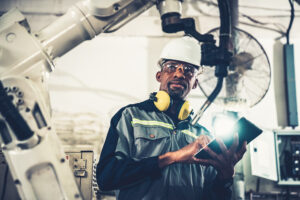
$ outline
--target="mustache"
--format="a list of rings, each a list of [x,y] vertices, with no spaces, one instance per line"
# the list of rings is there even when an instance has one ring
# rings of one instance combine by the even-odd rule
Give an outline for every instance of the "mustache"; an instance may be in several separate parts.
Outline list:
[[[168,82],[168,86],[170,86],[172,84],[177,84],[181,85],[185,88],[187,88],[188,84],[187,82],[183,80],[176,79]]]

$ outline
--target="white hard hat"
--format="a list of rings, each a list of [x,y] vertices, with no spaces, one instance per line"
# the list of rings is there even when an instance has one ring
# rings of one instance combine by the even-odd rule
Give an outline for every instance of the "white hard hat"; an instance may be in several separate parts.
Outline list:
[[[188,36],[183,37],[171,40],[163,49],[160,56],[160,62],[163,60],[167,59],[181,61],[194,65],[198,68],[200,67],[201,55],[200,45],[198,41],[197,40],[193,38]]]

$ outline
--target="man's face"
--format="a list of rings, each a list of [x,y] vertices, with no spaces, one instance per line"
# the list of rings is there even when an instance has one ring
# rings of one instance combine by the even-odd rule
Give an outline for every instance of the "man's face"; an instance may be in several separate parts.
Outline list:
[[[161,83],[160,86],[160,90],[166,91],[173,99],[185,99],[189,92],[193,89],[197,87],[197,81],[198,81],[196,77],[197,73],[198,73],[196,68],[192,65],[183,62],[171,60],[168,60],[162,64],[162,70],[158,72],[157,71],[156,77],[157,81]]]

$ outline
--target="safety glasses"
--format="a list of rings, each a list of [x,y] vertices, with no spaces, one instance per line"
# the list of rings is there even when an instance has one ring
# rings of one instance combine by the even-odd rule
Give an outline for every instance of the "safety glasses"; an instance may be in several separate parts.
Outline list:
[[[198,73],[198,71],[193,65],[186,63],[175,61],[166,61],[161,64],[162,69],[168,73],[174,73],[177,69],[177,68],[181,67],[181,70],[183,70],[183,74],[186,76],[191,77]]]

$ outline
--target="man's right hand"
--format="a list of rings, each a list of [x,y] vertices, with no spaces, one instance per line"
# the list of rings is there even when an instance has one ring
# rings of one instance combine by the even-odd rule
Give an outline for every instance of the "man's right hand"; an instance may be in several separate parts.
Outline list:
[[[176,162],[185,163],[199,163],[199,159],[195,158],[194,156],[200,149],[204,147],[209,143],[211,139],[207,136],[205,135],[201,135],[192,143],[174,152],[169,152],[160,156],[159,157],[159,167],[162,168],[166,166]]]
[[[173,152],[174,154],[174,158],[175,162],[188,163],[194,163],[198,162],[199,159],[195,158],[194,156],[200,149],[204,147],[209,143],[211,139],[207,136],[205,135],[201,135],[192,143],[182,148],[177,151]]]

